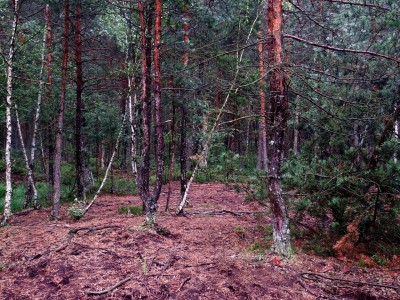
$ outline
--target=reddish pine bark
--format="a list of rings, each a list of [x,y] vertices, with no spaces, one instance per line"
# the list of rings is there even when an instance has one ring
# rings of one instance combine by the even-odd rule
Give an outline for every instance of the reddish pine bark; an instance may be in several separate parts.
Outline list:
[[[64,8],[64,23],[63,46],[62,68],[61,91],[59,105],[59,113],[57,122],[56,143],[55,149],[54,168],[54,184],[53,205],[51,215],[54,218],[59,218],[60,212],[60,198],[61,176],[62,143],[64,119],[65,101],[66,96],[67,74],[68,54],[69,46],[68,48],[69,26],[69,0],[66,0]]]
[[[162,4],[161,0],[155,0],[155,17],[154,40],[154,49],[153,53],[154,67],[154,86],[155,108],[155,116],[156,136],[157,140],[156,149],[156,178],[155,189],[153,195],[153,207],[150,208],[150,214],[155,214],[157,207],[157,201],[159,197],[161,190],[162,185],[163,163],[163,151],[164,147],[163,131],[163,127],[161,115],[162,114],[161,107],[161,81],[160,58],[161,29],[161,22]],[[153,222],[151,218],[147,220]]]
[[[146,225],[153,227],[156,225],[157,209],[157,202],[160,195],[162,184],[163,162],[163,129],[161,115],[161,82],[160,59],[161,23],[161,15],[162,5],[161,0],[155,0],[154,39],[153,57],[154,69],[154,92],[155,114],[155,122],[156,144],[155,148],[156,172],[156,181],[153,193],[150,193],[149,185],[150,163],[150,140],[151,108],[150,93],[151,83],[150,79],[151,57],[151,38],[146,38],[146,26],[148,34],[152,31],[153,7],[152,2],[150,5],[147,22],[145,22],[144,6],[142,1],[138,0],[138,5],[141,33],[142,57],[142,93],[141,97],[142,105],[143,139],[142,160],[140,165],[139,174],[137,181],[140,194],[145,207],[146,215]]]
[[[279,254],[287,257],[291,255],[291,249],[289,223],[286,207],[281,192],[281,188],[280,175],[285,132],[287,128],[288,108],[288,102],[284,87],[284,75],[282,53],[283,53],[282,40],[282,0],[268,0],[268,13],[267,30],[269,42],[269,62],[272,67],[270,81],[270,119],[271,137],[270,148],[268,152],[269,156],[268,173],[268,181],[269,199],[271,206],[273,221],[273,250]]]

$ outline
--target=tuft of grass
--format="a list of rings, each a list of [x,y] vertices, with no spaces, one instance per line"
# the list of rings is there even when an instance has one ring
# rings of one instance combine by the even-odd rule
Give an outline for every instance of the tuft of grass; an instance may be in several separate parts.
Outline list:
[[[120,214],[124,214],[129,215],[129,214],[133,215],[138,216],[142,215],[143,212],[142,207],[138,206],[120,206],[118,209],[118,213]]]
[[[378,254],[374,254],[371,258],[378,266],[385,267],[387,264],[387,259],[384,257]]]
[[[240,239],[244,239],[246,235],[246,230],[243,226],[239,225],[238,225],[234,227],[234,230],[236,234]]]
[[[249,247],[249,251],[264,255],[266,252],[266,251],[270,250],[271,246],[271,243],[267,241],[259,241],[254,243]]]
[[[270,224],[263,226],[261,224],[257,224],[257,229],[262,232],[265,236],[266,240],[272,240],[273,234],[273,228],[271,224]]]

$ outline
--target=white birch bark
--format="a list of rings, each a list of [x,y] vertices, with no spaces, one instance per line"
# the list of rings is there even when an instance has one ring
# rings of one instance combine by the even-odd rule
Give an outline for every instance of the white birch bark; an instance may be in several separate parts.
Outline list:
[[[38,199],[37,191],[34,180],[33,175],[33,171],[30,164],[22,134],[19,117],[17,104],[15,104],[15,114],[16,118],[17,128],[21,143],[22,152],[24,157],[25,163],[28,173],[28,184],[31,189],[32,187],[33,195],[34,205],[36,208],[37,204],[37,197]],[[26,208],[28,204],[27,202],[27,198],[25,198],[24,208],[25,206]]]
[[[47,32],[47,28],[45,28],[44,32],[42,50],[41,58],[42,62],[39,78],[40,78],[39,85],[38,95],[37,99],[35,117],[33,127],[33,132],[31,144],[30,160],[29,165],[30,166],[29,170],[32,174],[32,186],[34,193],[33,197],[34,207],[37,208],[38,206],[38,197],[37,192],[33,178],[33,170],[35,162],[36,140],[40,115],[42,100],[42,92],[44,83],[43,80],[43,73],[45,62],[46,37]],[[46,4],[46,10],[50,7]],[[22,140],[22,135],[21,138]]]
[[[36,138],[38,130],[38,124],[40,116],[41,105],[42,101],[43,79],[43,73],[45,62],[46,37],[47,35],[47,24],[45,24],[44,32],[42,42],[41,65],[39,76],[39,87],[37,100],[36,105],[36,109],[34,121],[33,126],[33,131],[31,145],[30,157],[28,157],[22,134],[18,112],[17,104],[15,104],[15,111],[18,131],[21,142],[22,150],[24,156],[26,167],[28,171],[28,183],[33,192],[33,202],[34,208],[37,208],[38,195],[33,175],[33,168],[35,161],[36,142]],[[24,207],[27,207],[27,196],[25,199]],[[46,13],[48,10],[50,5],[46,4]]]
[[[12,189],[11,166],[12,166],[11,159],[11,152],[12,130],[11,119],[12,97],[12,82],[13,62],[15,51],[15,43],[17,30],[18,16],[18,0],[14,0],[14,14],[12,26],[12,31],[10,40],[8,57],[6,61],[6,138],[5,153],[6,175],[5,173],[6,181],[6,191],[4,205],[4,211],[2,219],[0,223],[2,225],[6,225],[11,215],[11,203]]]
[[[130,127],[131,135],[130,133],[131,146],[130,150],[132,171],[135,179],[136,181],[137,173],[137,165],[136,154],[137,156],[136,147],[136,124],[134,120],[133,119],[133,115],[137,116],[136,115],[136,108],[133,110],[135,110],[133,113],[132,106],[132,98],[131,93],[129,93],[128,102],[129,119]],[[137,96],[135,92],[133,99],[134,98],[133,106],[136,107],[137,101]],[[129,90],[131,90],[131,79],[130,81],[128,77]]]

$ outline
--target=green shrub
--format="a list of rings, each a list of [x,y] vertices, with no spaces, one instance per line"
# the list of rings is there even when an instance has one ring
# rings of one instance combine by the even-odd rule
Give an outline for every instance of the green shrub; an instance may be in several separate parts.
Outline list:
[[[82,218],[84,216],[85,212],[85,203],[76,199],[74,200],[75,204],[70,207],[67,212],[67,215],[73,220],[78,220]]]
[[[111,178],[108,178],[103,188],[103,192],[106,193],[112,193],[119,195],[137,195],[136,184],[133,179],[118,176],[114,176],[114,179],[112,184]]]
[[[124,214],[129,215],[129,214],[133,215],[138,216],[142,215],[143,212],[142,207],[138,206],[120,206],[118,209],[118,213],[120,214]]]

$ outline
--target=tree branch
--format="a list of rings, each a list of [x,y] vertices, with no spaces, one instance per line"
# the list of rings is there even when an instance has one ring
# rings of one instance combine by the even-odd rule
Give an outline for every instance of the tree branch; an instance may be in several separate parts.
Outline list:
[[[400,60],[397,59],[386,55],[375,52],[364,50],[360,50],[343,48],[339,48],[327,45],[324,45],[313,42],[303,39],[299,37],[288,34],[286,34],[282,37],[292,39],[315,47],[322,48],[333,51],[342,52],[352,53],[363,54],[378,57],[384,58],[388,60],[393,61],[399,64]]]

